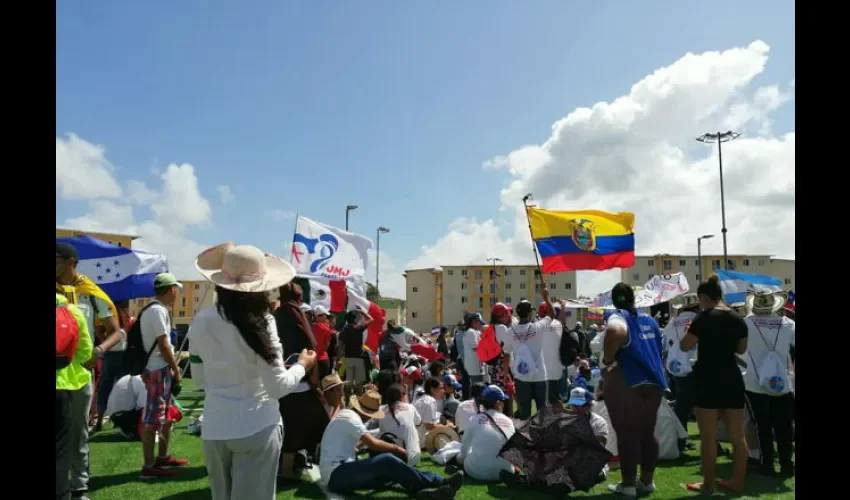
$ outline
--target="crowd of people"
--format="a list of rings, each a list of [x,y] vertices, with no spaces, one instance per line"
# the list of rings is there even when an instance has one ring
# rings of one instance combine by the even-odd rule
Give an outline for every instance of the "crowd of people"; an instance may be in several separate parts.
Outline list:
[[[759,474],[776,475],[776,455],[781,475],[793,475],[793,372],[794,320],[783,313],[784,294],[753,289],[748,293],[743,316],[723,303],[719,284],[713,277],[671,309],[676,316],[663,324],[635,306],[634,288],[621,283],[612,288],[613,306],[600,326],[567,328],[567,304],[550,298],[544,285],[540,303],[494,304],[488,323],[480,312],[467,312],[453,332],[442,326],[433,341],[437,356],[427,360],[405,351],[388,339],[405,328],[389,322],[376,354],[364,347],[371,316],[360,308],[339,314],[307,304],[290,265],[253,247],[226,243],[203,252],[196,260],[197,270],[217,288],[215,306],[197,313],[188,331],[192,379],[205,394],[201,437],[212,497],[216,500],[274,499],[277,486],[312,475],[327,492],[344,494],[396,485],[416,499],[451,499],[462,487],[465,475],[478,481],[527,484],[527,471],[501,456],[514,435],[536,413],[553,409],[570,412],[594,437],[600,454],[615,436],[622,480],[607,489],[626,498],[654,492],[659,450],[655,425],[660,406],[669,402],[685,428],[693,411],[700,429],[703,482],[685,485],[689,490],[705,493],[720,488],[741,493],[749,463],[756,459]],[[141,420],[142,477],[172,476],[186,461],[169,456],[170,409],[182,375],[169,336],[171,326],[167,308],[181,284],[170,274],[159,275],[154,283],[156,298],[131,324],[108,298],[75,272],[76,254],[72,246],[57,244],[57,498],[86,498],[88,419],[92,396],[91,361],[122,350],[126,353],[101,372],[104,407],[97,415],[121,413],[109,409],[119,386],[125,400],[121,410],[134,409]],[[716,479],[717,423],[722,422],[731,443],[734,472],[730,479]],[[79,341],[60,366],[59,319],[77,324]],[[445,465],[444,475],[419,469],[427,451],[433,462]],[[608,459],[593,464],[595,483],[607,481]],[[135,350],[145,360],[140,369],[121,374]],[[94,335],[100,318],[107,332],[99,342]],[[335,314],[345,315],[344,325],[337,333]],[[129,435],[136,422],[124,425],[112,418]],[[684,438],[678,445],[683,452],[690,448]],[[605,417],[595,410],[604,401]]]

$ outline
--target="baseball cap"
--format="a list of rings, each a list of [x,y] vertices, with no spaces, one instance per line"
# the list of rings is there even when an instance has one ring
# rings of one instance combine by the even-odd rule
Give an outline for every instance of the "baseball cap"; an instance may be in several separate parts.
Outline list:
[[[75,247],[68,243],[56,243],[56,257],[58,258],[79,260],[79,256],[77,251]]]
[[[495,385],[489,385],[481,392],[480,399],[490,403],[494,403],[500,401],[506,401],[511,398],[505,394],[502,389]]]
[[[476,312],[467,312],[464,318],[465,322],[470,321],[477,320],[481,322],[481,323],[485,323],[483,316],[480,313]]]
[[[318,305],[312,309],[315,316],[327,315],[329,315],[329,312],[326,307],[325,307],[321,305]]]
[[[497,303],[493,306],[492,311],[491,311],[493,315],[500,316],[510,313],[506,305],[502,303]]]
[[[455,390],[460,390],[463,388],[452,375],[447,374],[442,377],[442,381],[445,386],[451,386]]]
[[[543,302],[539,304],[538,309],[538,316],[541,317],[545,316],[548,314],[548,310],[549,310],[547,302]]]
[[[155,289],[163,288],[171,286],[177,286],[182,289],[183,287],[182,283],[179,282],[173,274],[169,273],[159,273],[154,279],[153,285]]]
[[[570,397],[567,403],[568,405],[577,406],[583,406],[588,404],[589,400],[587,390],[581,387],[577,387],[570,391]]]

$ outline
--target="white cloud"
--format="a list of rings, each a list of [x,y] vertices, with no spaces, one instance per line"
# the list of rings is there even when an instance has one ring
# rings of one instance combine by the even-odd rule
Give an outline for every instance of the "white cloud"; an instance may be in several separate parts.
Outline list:
[[[182,279],[199,279],[192,262],[194,258],[208,246],[191,240],[185,235],[189,226],[202,226],[210,223],[212,214],[209,201],[201,194],[193,166],[188,164],[172,164],[157,172],[162,184],[157,188],[151,188],[142,181],[127,181],[126,195],[120,199],[109,199],[115,191],[122,192],[109,164],[103,155],[103,148],[91,144],[71,134],[67,142],[57,137],[57,180],[60,168],[60,152],[67,159],[68,142],[72,143],[76,151],[88,152],[88,158],[98,157],[98,161],[88,162],[100,166],[99,174],[101,186],[114,186],[114,190],[91,190],[86,193],[89,210],[84,215],[66,220],[63,225],[83,230],[131,234],[141,237],[134,244],[134,248],[165,254],[168,258],[170,270]],[[153,216],[147,220],[138,220],[134,206],[140,208],[149,207]],[[77,200],[82,198],[72,189],[70,193],[60,190],[60,195],[67,200]],[[75,175],[86,175],[86,171],[77,169]],[[91,154],[100,151],[99,156]]]
[[[56,137],[56,183],[59,195],[65,200],[88,200],[98,198],[118,198],[122,192],[120,187],[113,176],[114,167],[105,157],[105,147],[92,144],[71,133],[64,138]]]
[[[759,40],[745,47],[686,55],[671,65],[657,70],[635,84],[627,95],[586,108],[578,108],[553,124],[550,136],[537,145],[527,145],[483,162],[484,170],[506,172],[510,178],[501,192],[502,207],[512,216],[512,235],[499,230],[501,221],[459,218],[450,225],[448,233],[433,245],[424,246],[420,254],[405,267],[409,269],[451,264],[464,265],[483,262],[486,257],[497,256],[509,263],[533,263],[533,254],[520,199],[530,191],[542,207],[561,209],[594,208],[611,211],[635,211],[637,253],[695,253],[695,239],[700,234],[721,232],[717,149],[694,142],[694,137],[708,131],[733,129],[744,133],[740,139],[723,145],[725,199],[730,253],[767,253],[795,257],[795,132],[771,136],[771,113],[794,99],[794,82],[751,89],[751,82],[766,69],[769,47]],[[583,294],[598,293],[618,282],[621,271],[579,272],[579,291]],[[704,245],[704,253],[722,253],[720,237]]]
[[[218,185],[217,189],[221,203],[228,204],[235,201],[235,196],[232,191],[229,185]]]
[[[274,220],[279,222],[293,220],[296,216],[295,212],[276,209],[267,212],[266,215]]]

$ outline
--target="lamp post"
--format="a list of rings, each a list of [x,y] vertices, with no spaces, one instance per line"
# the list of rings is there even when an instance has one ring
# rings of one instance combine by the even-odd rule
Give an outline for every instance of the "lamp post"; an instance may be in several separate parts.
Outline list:
[[[349,215],[350,211],[357,210],[355,209],[360,208],[356,205],[347,205],[345,215],[345,230],[348,231],[349,229]]]
[[[698,281],[704,281],[702,261],[701,254],[701,241],[705,239],[710,239],[714,237],[714,234],[707,234],[701,236],[697,238],[698,253],[697,252],[698,270]]]
[[[489,262],[492,262],[493,269],[491,279],[493,282],[493,297],[491,301],[493,303],[495,303],[496,293],[497,295],[497,289],[495,283],[495,279],[497,275],[496,267],[497,263],[502,261],[502,259],[497,257],[493,257],[485,259]]]
[[[380,260],[380,242],[381,234],[390,232],[389,228],[381,226],[377,228],[377,242],[376,265],[376,282],[375,286],[378,297],[380,297],[379,284]]]
[[[728,132],[706,133],[696,138],[697,142],[708,143],[716,143],[718,148],[720,186],[721,206],[722,229],[724,264],[724,269],[728,271],[727,235],[727,230],[725,216],[725,202],[723,176],[722,151],[722,143],[731,141],[737,139],[742,134],[728,130]]]

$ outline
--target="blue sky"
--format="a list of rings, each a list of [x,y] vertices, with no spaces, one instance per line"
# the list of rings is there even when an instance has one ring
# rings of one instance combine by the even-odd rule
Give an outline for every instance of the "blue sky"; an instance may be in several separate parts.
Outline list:
[[[565,2],[561,1],[393,2],[389,1],[307,2],[236,2],[188,0],[173,3],[92,1],[57,3],[56,137],[72,132],[92,144],[102,144],[120,182],[135,179],[156,184],[153,171],[174,162],[194,165],[201,193],[212,202],[212,224],[186,228],[186,237],[206,244],[231,239],[278,251],[291,236],[292,222],[274,222],[265,215],[270,210],[301,212],[317,220],[343,226],[345,204],[361,205],[351,218],[352,229],[371,236],[379,224],[393,229],[382,241],[382,248],[400,269],[443,236],[452,220],[462,215],[509,225],[510,219],[500,219],[500,191],[510,178],[506,171],[482,171],[482,162],[529,144],[539,144],[551,134],[551,124],[576,108],[625,95],[636,81],[690,52],[744,47],[758,38],[770,45],[770,62],[753,84],[786,83],[794,78],[794,1],[713,2]],[[57,198],[57,223],[87,213],[87,203]],[[795,131],[792,105],[775,111],[772,128],[781,132]],[[215,191],[218,185],[230,185],[236,200],[223,205]],[[145,208],[137,208],[136,218],[145,219]]]

